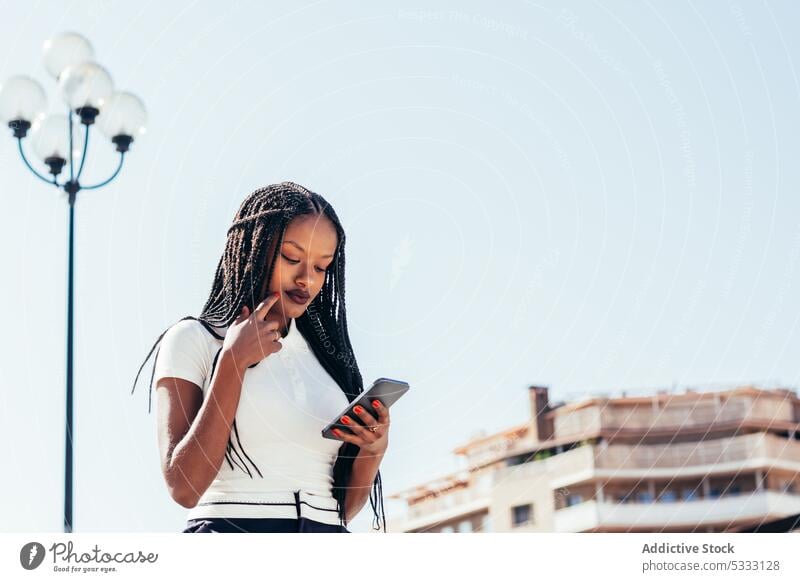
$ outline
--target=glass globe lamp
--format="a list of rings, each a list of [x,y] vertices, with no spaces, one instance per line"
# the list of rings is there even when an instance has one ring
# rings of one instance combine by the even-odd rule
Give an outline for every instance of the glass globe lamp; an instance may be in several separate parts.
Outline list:
[[[47,99],[44,91],[39,83],[27,76],[16,76],[9,79],[0,86],[0,119],[6,122],[14,131],[15,137],[25,137],[32,124],[43,117]]]
[[[57,177],[69,158],[69,119],[67,115],[57,114],[51,114],[34,124],[32,134],[32,143],[34,151],[37,157],[50,167],[50,173]],[[78,126],[73,125],[73,158],[80,156],[83,145],[83,136]]]
[[[43,43],[43,59],[45,67],[49,74],[58,80],[61,73],[68,67],[93,59],[94,53],[92,46],[86,38],[74,32],[67,32],[52,37]]]
[[[127,151],[130,144],[136,137],[145,133],[145,124],[148,116],[141,100],[133,94],[126,92],[115,92],[105,101],[98,120],[98,128],[115,143],[119,152]]]
[[[83,62],[66,68],[59,77],[59,88],[65,102],[80,115],[82,123],[89,125],[93,123],[100,109],[104,105],[105,101],[113,92],[113,82],[107,71],[101,66],[93,62]]]

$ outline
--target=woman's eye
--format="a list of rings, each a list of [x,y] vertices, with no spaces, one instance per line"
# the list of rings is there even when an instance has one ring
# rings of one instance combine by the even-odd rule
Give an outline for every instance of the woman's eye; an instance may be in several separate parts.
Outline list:
[[[297,264],[301,261],[299,260],[295,260],[291,259],[285,255],[281,254],[281,256],[291,264]],[[327,271],[327,268],[325,268],[315,267],[315,268],[318,272],[323,273]]]

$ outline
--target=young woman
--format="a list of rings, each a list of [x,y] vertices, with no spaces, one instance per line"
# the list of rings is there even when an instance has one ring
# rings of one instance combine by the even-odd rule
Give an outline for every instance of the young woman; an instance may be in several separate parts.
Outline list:
[[[338,431],[339,441],[323,438],[320,431],[364,389],[349,337],[345,309],[345,233],[334,210],[323,197],[295,183],[285,182],[258,189],[243,201],[231,225],[208,299],[199,317],[185,317],[160,335],[138,372],[132,389],[150,355],[156,350],[150,386],[157,385],[158,436],[163,474],[172,499],[190,510],[185,532],[349,532],[346,527],[369,499],[374,513],[373,530],[379,518],[385,521],[379,465],[388,447],[389,413],[377,400],[371,403],[373,411],[357,410],[361,423],[345,416],[340,420],[354,432]]]

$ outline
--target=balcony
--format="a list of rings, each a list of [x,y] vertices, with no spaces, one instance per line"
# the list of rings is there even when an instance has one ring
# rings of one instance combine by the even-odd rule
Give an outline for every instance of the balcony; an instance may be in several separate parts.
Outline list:
[[[595,405],[560,414],[554,418],[556,434],[562,436],[603,431],[614,433],[619,437],[629,434],[635,435],[644,431],[651,434],[685,432],[696,430],[704,432],[716,427],[735,427],[749,422],[773,426],[786,423],[795,424],[793,408],[790,400],[781,401],[773,398],[755,398],[751,396],[736,396],[719,400],[705,399],[688,402],[673,402],[656,408],[651,402],[628,405],[623,405],[610,402],[605,405]]]
[[[800,441],[787,440],[774,435],[762,433],[755,433],[731,438],[666,445],[613,445],[602,451],[597,451],[595,463],[598,470],[613,470],[614,474],[621,476],[633,471],[633,476],[639,477],[644,469],[648,471],[647,476],[675,475],[677,470],[679,474],[707,473],[710,469],[717,472],[762,466],[769,464],[784,464],[791,470],[800,471]]]
[[[756,520],[766,520],[775,519],[800,512],[800,494],[764,490],[745,494],[681,502],[629,503],[620,504],[593,500],[554,511],[554,532],[576,532],[598,530],[608,530],[682,528],[691,531],[704,525],[746,523]]]
[[[783,468],[789,471],[800,472],[800,441],[784,439],[772,434],[757,433],[722,439],[685,443],[650,445],[633,445],[583,446],[543,460],[500,469],[495,476],[495,482],[500,483],[507,479],[528,479],[536,476],[547,475],[553,489],[598,478],[607,479],[623,479],[695,477],[760,468]]]
[[[490,488],[485,487],[481,489],[475,488],[466,488],[443,494],[437,497],[411,505],[403,518],[396,518],[392,520],[391,531],[407,531],[447,521],[481,511],[488,511],[491,495]],[[390,522],[387,518],[387,530]]]

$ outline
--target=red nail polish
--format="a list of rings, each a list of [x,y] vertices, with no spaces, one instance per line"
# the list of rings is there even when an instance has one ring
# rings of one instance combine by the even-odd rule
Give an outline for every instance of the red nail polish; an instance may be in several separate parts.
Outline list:
[[[351,421],[350,420],[348,417],[342,417],[342,419],[341,419],[344,424],[350,424]]]
[[[380,402],[376,400],[372,402],[373,407],[378,408],[380,407]]]
[[[339,430],[334,428],[332,431],[336,436],[340,436],[340,432]]]
[[[359,414],[363,412],[363,410],[360,406],[356,406],[354,409],[356,413],[360,413]]]

